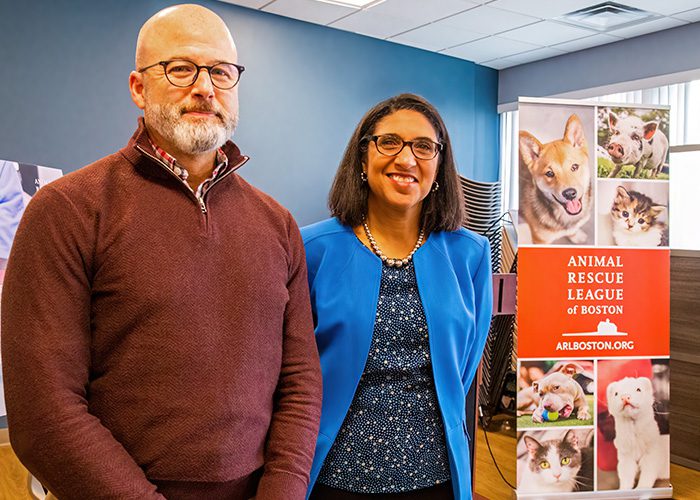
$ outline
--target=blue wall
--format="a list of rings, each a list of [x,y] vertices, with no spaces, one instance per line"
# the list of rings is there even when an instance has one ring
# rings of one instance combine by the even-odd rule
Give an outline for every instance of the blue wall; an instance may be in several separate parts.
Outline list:
[[[237,43],[240,63],[247,66],[239,88],[241,105],[240,123],[234,139],[252,159],[240,172],[247,179],[276,198],[290,209],[301,225],[327,217],[326,197],[336,168],[352,130],[368,107],[389,96],[408,91],[423,95],[439,108],[451,134],[461,174],[478,180],[492,181],[498,178],[497,72],[462,60],[218,2],[200,1],[225,19]],[[2,69],[0,135],[0,158],[58,167],[70,172],[122,147],[132,133],[139,113],[129,98],[128,75],[133,66],[136,37],[141,24],[154,13],[173,2],[150,0],[0,0],[0,65]]]

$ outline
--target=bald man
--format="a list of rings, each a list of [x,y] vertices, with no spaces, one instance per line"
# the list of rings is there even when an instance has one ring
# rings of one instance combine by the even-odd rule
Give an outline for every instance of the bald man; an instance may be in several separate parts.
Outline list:
[[[42,188],[28,206],[9,259],[2,299],[2,350],[10,437],[19,459],[58,499],[304,499],[320,415],[321,381],[309,302],[303,248],[296,224],[286,210],[235,173],[249,159],[228,139],[236,127],[238,114],[237,85],[243,71],[230,32],[218,15],[198,5],[181,5],[162,10],[144,24],[137,41],[136,66],[129,79],[132,101],[145,112],[132,139],[122,150]]]

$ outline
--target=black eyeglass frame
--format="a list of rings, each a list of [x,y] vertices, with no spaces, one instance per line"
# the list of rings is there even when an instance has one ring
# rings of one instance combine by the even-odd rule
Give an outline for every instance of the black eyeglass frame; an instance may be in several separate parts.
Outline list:
[[[178,88],[186,88],[194,85],[199,77],[202,68],[206,69],[208,73],[213,86],[221,90],[229,90],[235,87],[239,82],[242,74],[245,70],[245,66],[234,63],[226,62],[220,62],[213,65],[198,65],[195,63],[186,59],[172,59],[174,60],[161,61],[136,70],[140,73],[159,65],[163,67],[164,74],[169,83]],[[197,68],[192,82],[187,85],[179,85],[174,83],[169,77],[167,71],[167,67],[170,63],[181,61],[191,64]],[[238,77],[231,87],[221,87],[215,83],[211,73],[212,69],[223,64],[230,65],[236,67],[238,71]]]
[[[411,141],[407,141],[393,134],[384,134],[380,135],[369,135],[364,137],[363,140],[375,143],[375,147],[380,154],[390,157],[398,156],[408,144],[412,153],[417,160],[431,160],[437,157],[437,155],[444,149],[444,144],[440,142],[436,142],[426,138]],[[399,140],[403,143],[400,149],[395,154],[388,154],[380,150],[377,141],[380,137],[391,136]],[[430,158],[422,158],[417,155],[413,148],[414,143],[421,141],[427,141],[433,143],[436,147],[435,155]]]

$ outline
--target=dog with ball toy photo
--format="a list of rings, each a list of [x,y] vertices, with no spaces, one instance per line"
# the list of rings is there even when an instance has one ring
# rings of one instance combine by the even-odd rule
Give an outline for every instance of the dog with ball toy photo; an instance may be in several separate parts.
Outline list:
[[[593,362],[584,360],[566,360],[564,361],[521,361],[519,371],[517,402],[518,428],[525,427],[554,426],[593,425],[593,392],[595,385],[593,381]]]

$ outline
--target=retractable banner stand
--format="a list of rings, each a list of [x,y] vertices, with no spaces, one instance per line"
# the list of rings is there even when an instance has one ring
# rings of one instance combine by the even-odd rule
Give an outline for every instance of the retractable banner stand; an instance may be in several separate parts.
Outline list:
[[[53,180],[62,176],[62,171],[58,169],[4,160],[0,159],[0,291],[4,278],[5,268],[16,230],[27,203],[40,187]],[[4,427],[6,411],[4,399],[4,392],[2,382],[2,373],[0,369],[0,428]],[[30,281],[32,277],[26,277]]]
[[[517,473],[519,499],[605,498],[610,499],[670,498],[669,390],[670,252],[668,245],[669,197],[669,108],[613,105],[558,100],[522,99],[519,104],[518,318]]]

